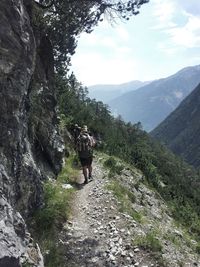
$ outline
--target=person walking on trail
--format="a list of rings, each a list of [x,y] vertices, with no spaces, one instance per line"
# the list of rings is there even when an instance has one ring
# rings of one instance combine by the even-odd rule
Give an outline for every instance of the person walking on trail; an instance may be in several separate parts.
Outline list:
[[[80,134],[77,139],[77,148],[79,159],[81,164],[84,177],[84,184],[88,184],[88,180],[92,180],[92,170],[93,152],[93,148],[95,144],[95,142],[93,136],[90,134],[89,133],[86,125],[84,125],[81,130]]]
[[[76,145],[78,136],[79,136],[81,131],[81,127],[77,126],[79,125],[77,124],[74,125],[73,134],[72,132],[73,135],[74,141],[75,147]]]

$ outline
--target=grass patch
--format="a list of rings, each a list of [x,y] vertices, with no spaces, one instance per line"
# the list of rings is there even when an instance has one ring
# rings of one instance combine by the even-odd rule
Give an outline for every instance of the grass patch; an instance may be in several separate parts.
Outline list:
[[[148,233],[144,236],[138,236],[133,240],[133,244],[137,246],[141,247],[145,249],[148,249],[153,252],[162,252],[162,245],[158,238],[156,236],[154,231]]]
[[[110,157],[104,161],[104,167],[108,168],[110,171],[109,176],[111,177],[115,174],[116,174],[120,175],[122,171],[124,168],[125,167],[121,164],[119,164],[117,160],[113,157]]]
[[[63,223],[69,217],[70,211],[70,203],[71,195],[73,191],[72,189],[67,189],[67,190],[62,188],[62,184],[58,182],[54,183],[53,183],[49,181],[44,184],[44,207],[37,211],[35,214],[34,218],[35,222],[35,226],[39,235],[44,234],[42,235],[46,235],[54,229],[52,228],[59,228]]]
[[[169,233],[166,233],[163,237],[164,239],[169,241],[173,243],[175,246],[175,247],[180,248],[180,247],[182,243],[182,239],[173,233],[167,232]]]
[[[68,189],[65,189],[61,186],[65,183],[73,183],[77,177],[78,171],[74,166],[74,158],[73,156],[66,159],[66,163],[61,172],[58,176],[56,180],[45,181],[43,188],[44,192],[44,206],[35,212],[29,223],[32,232],[35,239],[39,244],[45,261],[45,267],[63,267],[64,252],[62,251],[62,247],[58,241],[58,234],[62,227],[64,222],[69,218],[71,211],[71,201],[73,193],[76,190],[72,188]]]
[[[60,243],[59,245],[58,242],[55,242],[55,238],[51,240],[49,239],[42,240],[41,244],[40,244],[44,253],[45,250],[45,256],[43,253],[45,262],[45,267],[63,267],[66,262],[64,259],[64,252],[62,247]]]
[[[200,255],[200,242],[198,243],[197,244],[195,249],[196,253]]]
[[[77,177],[79,173],[79,163],[77,155],[71,155],[71,156],[65,159],[65,164],[57,178],[57,182],[58,181],[61,183],[73,183],[75,182]]]
[[[113,192],[113,193],[119,202],[119,211],[125,213],[129,214],[133,219],[139,222],[143,221],[142,220],[142,216],[137,211],[133,210],[132,204],[135,202],[135,195],[131,192],[126,187],[122,186],[117,180],[113,181],[109,184],[107,185],[107,189]]]

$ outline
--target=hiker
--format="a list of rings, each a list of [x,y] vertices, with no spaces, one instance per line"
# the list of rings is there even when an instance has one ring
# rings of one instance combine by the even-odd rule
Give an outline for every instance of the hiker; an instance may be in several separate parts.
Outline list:
[[[75,124],[74,127],[72,134],[73,134],[74,141],[75,147],[76,145],[78,136],[79,136],[81,131],[81,127],[78,126],[78,124]]]
[[[95,144],[95,142],[93,136],[90,134],[89,133],[86,125],[84,125],[81,130],[80,134],[77,139],[77,148],[79,159],[81,164],[84,177],[84,184],[86,184],[88,183],[88,179],[92,180],[92,168],[93,152],[93,148]]]

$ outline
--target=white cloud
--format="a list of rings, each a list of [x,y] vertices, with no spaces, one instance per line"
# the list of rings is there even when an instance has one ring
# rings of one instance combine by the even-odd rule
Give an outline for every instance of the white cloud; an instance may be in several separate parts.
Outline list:
[[[160,31],[160,34],[164,34],[163,37],[162,42],[159,42],[158,47],[161,51],[164,51],[167,55],[171,55],[181,51],[179,50],[182,49],[200,47],[200,16],[192,15],[192,13],[195,14],[195,8],[200,9],[200,2],[195,0],[188,1],[176,0],[177,1],[171,0],[152,0],[155,9],[154,14],[158,22],[159,23],[152,28],[155,30]]]
[[[194,15],[200,4],[200,0],[150,0],[149,4],[145,6],[145,9],[141,8],[141,14],[135,17],[130,21],[125,24],[119,24],[113,27],[107,22],[102,23],[90,34],[82,34],[75,54],[72,58],[72,65],[76,76],[84,85],[88,86],[93,84],[106,83],[117,84],[136,79],[145,80],[149,80],[167,76],[187,65],[197,65],[200,61],[197,49],[190,49],[200,47],[200,15]],[[190,2],[194,4],[194,8]]]
[[[154,0],[153,2],[155,6],[154,9],[155,9],[154,14],[157,18],[161,24],[164,23],[171,21],[174,15],[176,8],[176,7],[175,3],[169,0]]]
[[[180,0],[176,0],[179,5],[179,7],[187,13],[191,15],[200,16],[200,4],[199,0],[184,0],[186,1]]]
[[[74,70],[77,76],[82,83],[87,86],[97,84],[107,83],[110,84],[117,84],[129,81],[137,77],[137,68],[136,70],[137,64],[133,60],[126,57],[122,54],[114,55],[108,58],[107,58],[101,54],[97,53],[89,53],[76,57],[75,55],[72,60],[72,66],[78,66],[78,69]]]
[[[125,43],[130,40],[130,35],[126,29],[122,26],[114,27],[111,28],[111,26],[107,24],[107,28],[106,29],[106,24],[104,24],[103,28],[97,28],[96,31],[92,32],[91,34],[83,33],[81,36],[81,46],[84,47],[89,48],[87,47],[96,48],[104,49],[107,48],[116,49]]]
[[[120,27],[117,27],[115,31],[118,38],[120,38],[119,40],[123,41],[123,42],[127,41],[125,42],[129,41],[130,37],[130,35],[126,29],[126,28],[122,26],[118,26]]]
[[[113,49],[117,48],[117,44],[115,40],[111,37],[106,37],[100,38],[99,36],[98,45],[102,47],[104,46],[105,48],[109,48]]]
[[[172,42],[176,45],[189,48],[199,47],[200,45],[200,17],[198,18],[199,17],[190,16],[187,23],[183,26],[181,27],[177,27],[170,29],[166,31],[170,36]]]
[[[164,42],[160,43],[159,43],[157,47],[159,48],[157,49],[163,52],[167,55],[169,56],[177,54],[179,52],[181,52],[179,47],[170,45],[169,43]]]
[[[81,42],[83,47],[86,46],[86,47],[89,46],[93,46],[97,44],[98,44],[98,35],[95,35],[86,33],[82,33],[81,38]],[[78,42],[80,39],[79,37],[79,39]]]

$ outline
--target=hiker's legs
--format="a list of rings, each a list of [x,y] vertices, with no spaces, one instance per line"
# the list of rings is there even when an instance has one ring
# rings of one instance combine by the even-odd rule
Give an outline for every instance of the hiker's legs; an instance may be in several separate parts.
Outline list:
[[[82,167],[83,173],[85,180],[87,180],[87,166],[84,166]]]
[[[88,181],[88,173],[86,159],[84,158],[80,158],[82,157],[79,158],[81,163],[83,175],[84,175],[84,183],[87,183]]]
[[[89,177],[93,176],[92,175],[92,165],[89,165],[88,168],[89,173]]]
[[[92,170],[93,170],[92,166],[92,162],[93,158],[91,156],[88,160],[88,167],[89,177],[91,180],[92,176]]]

